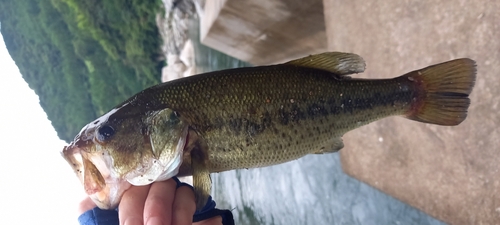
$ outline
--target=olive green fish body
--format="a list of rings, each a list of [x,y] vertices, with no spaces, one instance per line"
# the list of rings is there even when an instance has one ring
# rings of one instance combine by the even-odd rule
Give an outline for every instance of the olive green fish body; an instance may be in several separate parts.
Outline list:
[[[347,131],[384,117],[402,114],[408,111],[412,100],[418,96],[418,85],[407,79],[370,80],[354,79],[317,69],[303,68],[291,65],[281,65],[255,68],[230,70],[206,74],[168,83],[151,90],[161,103],[174,110],[195,130],[208,146],[209,167],[211,171],[216,172],[234,169],[268,166],[289,161],[310,153],[330,152],[339,150],[343,146],[340,137]]]
[[[85,189],[97,205],[102,208],[114,208],[119,202],[123,193],[130,185],[143,185],[177,176],[193,175],[198,210],[204,205],[211,187],[209,174],[233,169],[263,167],[291,161],[307,154],[335,152],[343,148],[342,136],[348,131],[385,117],[397,115],[421,122],[443,125],[457,125],[465,119],[470,101],[468,97],[474,85],[476,71],[475,62],[469,59],[459,59],[423,68],[392,79],[353,79],[346,75],[362,72],[365,65],[362,58],[353,54],[332,52],[309,56],[278,65],[233,69],[202,74],[165,83],[144,90],[86,126],[69,146],[64,148],[63,155],[73,168],[84,185]]]

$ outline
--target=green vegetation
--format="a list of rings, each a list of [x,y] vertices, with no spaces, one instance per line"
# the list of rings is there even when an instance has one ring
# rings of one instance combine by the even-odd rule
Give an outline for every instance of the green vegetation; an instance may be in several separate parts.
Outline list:
[[[145,0],[141,1],[125,0],[108,0],[104,1],[90,0],[21,0],[17,1],[0,1],[0,13],[1,31],[10,54],[18,66],[23,77],[40,98],[40,103],[61,139],[70,142],[84,125],[144,88],[160,82],[160,74],[163,62],[159,61],[161,40],[155,21],[155,16],[161,9],[161,0]]]

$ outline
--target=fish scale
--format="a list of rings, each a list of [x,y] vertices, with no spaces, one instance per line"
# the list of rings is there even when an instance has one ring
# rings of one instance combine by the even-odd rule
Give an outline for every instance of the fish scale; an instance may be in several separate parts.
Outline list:
[[[123,193],[131,185],[144,185],[178,176],[192,175],[197,207],[201,210],[209,195],[211,186],[209,174],[228,170],[269,166],[297,159],[305,155],[336,152],[344,146],[342,136],[348,131],[388,116],[398,115],[420,122],[450,126],[460,124],[466,117],[470,101],[468,97],[474,85],[476,73],[475,61],[468,59],[458,59],[420,69],[392,79],[356,79],[346,76],[364,71],[365,63],[361,57],[348,53],[328,52],[299,59],[278,65],[233,69],[202,74],[157,85],[142,91],[96,120],[88,124],[62,152],[83,184],[87,193],[100,208],[113,208],[117,206]]]
[[[160,101],[180,114],[209,146],[208,153],[211,172],[215,172],[243,168],[263,167],[293,160],[310,153],[321,152],[332,139],[339,139],[345,132],[386,116],[401,114],[409,109],[409,103],[415,96],[417,87],[408,79],[376,80],[367,80],[353,79],[317,69],[303,68],[292,65],[284,66],[280,65],[246,69],[240,69],[217,72],[201,77],[192,77],[169,83],[169,88],[158,86],[156,95],[161,97]],[[406,104],[394,105],[394,99]],[[339,150],[340,149],[326,149],[322,151],[329,152]],[[407,88],[401,89],[404,84]]]

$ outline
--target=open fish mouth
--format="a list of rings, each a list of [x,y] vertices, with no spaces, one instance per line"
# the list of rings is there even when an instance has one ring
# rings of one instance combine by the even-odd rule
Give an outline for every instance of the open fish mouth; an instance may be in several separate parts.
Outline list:
[[[136,167],[128,171],[121,171],[117,169],[111,153],[106,148],[93,138],[89,138],[88,131],[83,130],[77,138],[62,150],[61,154],[71,166],[82,184],[86,193],[100,209],[113,209],[117,207],[124,192],[133,185],[138,186],[147,185],[157,181],[161,181],[169,179],[177,174],[182,163],[183,152],[187,139],[188,131],[187,126],[181,133],[174,150],[174,154],[153,154],[155,157],[144,157],[139,159]],[[155,152],[155,146],[151,145],[151,151]],[[156,152],[162,152],[157,149]]]
[[[110,163],[105,163],[112,161],[108,154],[90,154],[83,149],[78,147],[72,143],[68,146],[64,147],[62,154],[71,166],[82,184],[86,193],[96,204],[99,208],[108,209],[114,208],[118,205],[122,195],[131,185],[131,184],[124,179],[120,177],[109,167]]]

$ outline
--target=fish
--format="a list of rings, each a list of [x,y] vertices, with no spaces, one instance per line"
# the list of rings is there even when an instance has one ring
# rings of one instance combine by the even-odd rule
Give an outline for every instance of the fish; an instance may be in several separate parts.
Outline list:
[[[468,58],[461,58],[419,69],[391,79],[361,79],[350,76],[365,71],[365,62],[362,57],[352,53],[326,52],[290,61],[282,64],[215,71],[184,78],[153,86],[138,93],[82,128],[71,143],[63,148],[61,154],[73,169],[90,198],[102,209],[112,209],[117,207],[124,192],[133,185],[138,186],[169,179],[175,176],[192,176],[197,208],[202,208],[209,196],[211,189],[210,174],[226,171],[270,166],[294,160],[309,154],[326,154],[336,152],[344,147],[342,136],[349,131],[389,116],[401,116],[419,122],[447,126],[457,125],[466,119],[470,101],[469,96],[476,80],[476,62]]]

